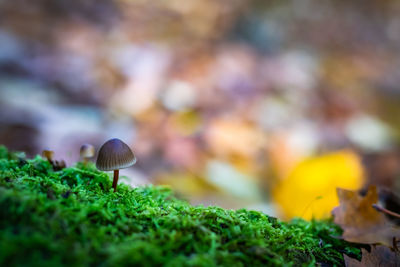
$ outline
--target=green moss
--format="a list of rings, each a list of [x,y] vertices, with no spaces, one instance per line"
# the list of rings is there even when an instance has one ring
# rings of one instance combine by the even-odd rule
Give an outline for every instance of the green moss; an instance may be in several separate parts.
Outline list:
[[[342,252],[360,257],[360,252],[350,244],[333,237],[341,235],[339,228],[330,221],[319,221],[307,222],[300,220],[284,223],[259,212],[244,210],[233,211],[215,207],[192,206],[186,202],[175,198],[169,189],[162,187],[147,186],[133,189],[125,185],[119,185],[117,194],[112,192],[110,179],[107,174],[98,171],[91,165],[85,166],[79,163],[76,167],[55,171],[49,163],[41,158],[27,159],[23,154],[8,153],[5,147],[0,147],[0,265],[41,266],[58,266],[62,265],[79,266],[117,266],[130,265],[153,266],[161,265],[170,266],[266,266],[314,265],[319,262],[331,265],[343,265]]]

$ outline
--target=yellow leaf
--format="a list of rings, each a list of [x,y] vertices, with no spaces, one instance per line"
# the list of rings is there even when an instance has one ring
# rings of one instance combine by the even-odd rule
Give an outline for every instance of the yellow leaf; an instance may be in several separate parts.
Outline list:
[[[178,133],[184,136],[192,135],[196,133],[195,132],[199,130],[202,124],[202,120],[201,115],[197,112],[193,110],[186,110],[188,111],[183,111],[177,112],[171,115],[168,121],[169,125]]]
[[[288,176],[288,177],[279,184],[273,192],[273,196],[276,202],[280,207],[284,218],[289,219],[296,217],[302,217],[305,219],[318,218],[325,218],[330,216],[330,211],[339,204],[335,189],[339,187],[352,190],[356,190],[360,188],[364,181],[363,169],[359,156],[354,152],[350,150],[343,150],[317,157],[308,159],[298,164]]]

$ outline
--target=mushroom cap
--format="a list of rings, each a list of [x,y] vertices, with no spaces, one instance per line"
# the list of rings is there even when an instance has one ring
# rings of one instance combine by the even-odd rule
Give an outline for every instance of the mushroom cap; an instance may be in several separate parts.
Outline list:
[[[102,146],[99,151],[98,156],[96,163],[96,167],[100,170],[105,171],[111,171],[119,169],[127,168],[131,166],[136,163],[136,158],[129,146],[120,140],[115,138],[116,139],[111,139],[106,142]]]
[[[49,161],[53,159],[54,153],[54,151],[50,150],[43,150],[42,152],[42,156],[49,160]]]
[[[89,144],[83,144],[80,149],[80,157],[83,158],[90,158],[94,156],[95,154],[95,147],[93,145]]]

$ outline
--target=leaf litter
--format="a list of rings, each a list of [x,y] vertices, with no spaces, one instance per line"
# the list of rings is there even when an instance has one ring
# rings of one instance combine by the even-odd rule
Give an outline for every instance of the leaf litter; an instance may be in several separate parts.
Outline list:
[[[362,258],[361,262],[348,256],[344,255],[344,259],[347,266],[355,267],[360,266],[400,266],[400,254],[397,244],[400,239],[400,228],[389,220],[382,212],[384,212],[392,216],[397,213],[390,212],[378,205],[378,192],[376,186],[370,186],[365,196],[360,195],[358,192],[339,188],[337,190],[340,205],[333,209],[332,213],[334,217],[334,222],[340,226],[343,230],[342,237],[345,241],[366,244],[372,244],[370,252],[364,248],[362,250]],[[374,244],[382,244],[380,245],[372,245]]]

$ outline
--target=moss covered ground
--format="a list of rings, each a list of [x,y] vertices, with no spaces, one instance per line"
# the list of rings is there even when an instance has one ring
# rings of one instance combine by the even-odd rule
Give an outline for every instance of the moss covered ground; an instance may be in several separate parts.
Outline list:
[[[9,153],[6,148],[0,146],[0,266],[176,266],[262,266],[343,265],[343,253],[360,258],[359,248],[334,237],[340,236],[340,229],[330,221],[312,221],[294,220],[288,223],[281,222],[274,218],[259,212],[241,209],[236,211],[213,207],[193,206],[182,200],[177,199],[168,188],[152,186],[133,188],[123,184],[118,185],[118,192],[114,193],[111,188],[111,181],[108,174],[97,171],[92,164],[86,166],[80,163],[73,167],[55,171],[50,163],[38,156],[33,159],[28,159],[21,153]]]

